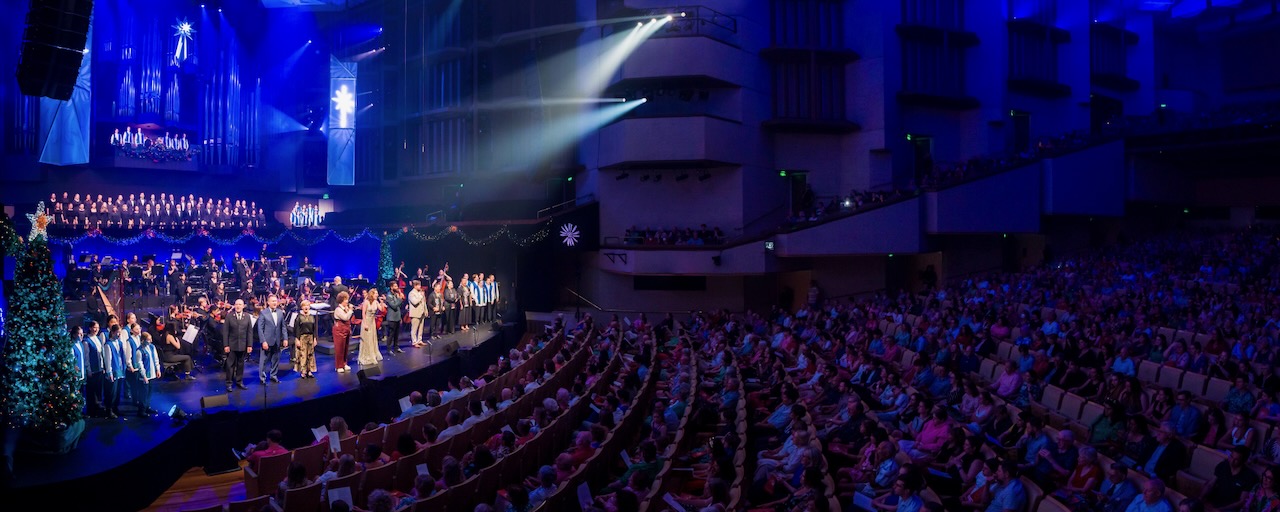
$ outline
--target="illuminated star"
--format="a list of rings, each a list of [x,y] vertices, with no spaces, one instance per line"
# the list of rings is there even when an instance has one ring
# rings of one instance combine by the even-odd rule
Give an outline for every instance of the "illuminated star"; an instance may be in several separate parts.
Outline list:
[[[195,31],[191,23],[184,18],[171,27],[175,29],[175,33],[174,35],[182,39],[190,40]]]
[[[175,66],[179,65],[186,60],[190,52],[190,46],[189,41],[193,41],[193,35],[195,31],[191,23],[185,19],[180,20],[176,20],[176,24],[171,27],[175,30],[176,44],[171,64]]]
[[[349,117],[354,113],[354,95],[349,91],[348,86],[344,84],[336,91],[332,99],[335,104],[335,109],[340,113],[340,128],[349,128]]]
[[[32,228],[29,237],[33,242],[38,237],[43,237],[47,239],[47,227],[52,221],[52,217],[46,214],[44,202],[42,201],[38,203],[35,214],[27,214],[27,218],[31,221]]]

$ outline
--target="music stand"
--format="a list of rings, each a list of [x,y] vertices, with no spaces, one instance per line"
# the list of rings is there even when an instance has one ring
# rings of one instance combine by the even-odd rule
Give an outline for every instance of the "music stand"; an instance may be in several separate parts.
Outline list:
[[[368,279],[351,279],[350,282],[351,287],[358,287],[364,289],[368,289],[370,285]]]

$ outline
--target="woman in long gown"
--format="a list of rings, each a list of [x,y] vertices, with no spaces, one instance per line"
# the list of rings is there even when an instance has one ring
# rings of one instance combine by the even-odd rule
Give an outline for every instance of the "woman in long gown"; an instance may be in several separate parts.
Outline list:
[[[348,363],[348,349],[351,336],[351,320],[354,315],[354,310],[350,302],[348,292],[342,291],[337,296],[332,331],[334,343],[335,366],[338,373],[344,373],[350,370]]]
[[[363,315],[360,328],[360,340],[358,356],[359,365],[365,366],[376,365],[383,359],[378,344],[378,326],[377,319],[380,313],[385,310],[385,306],[378,301],[378,292],[373,288],[364,293],[364,301],[361,307]]]
[[[473,322],[471,313],[472,307],[475,303],[469,283],[468,275],[464,274],[457,288],[459,299],[459,324],[462,330],[466,331]]]

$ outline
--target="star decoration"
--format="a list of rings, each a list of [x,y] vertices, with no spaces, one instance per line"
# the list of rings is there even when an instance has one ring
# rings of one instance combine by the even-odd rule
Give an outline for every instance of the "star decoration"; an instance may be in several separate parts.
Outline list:
[[[38,203],[35,214],[27,214],[27,218],[31,221],[32,228],[29,237],[33,242],[38,237],[43,237],[47,239],[47,228],[52,221],[52,217],[47,215],[43,201]]]
[[[190,51],[190,43],[193,39],[193,35],[195,31],[192,25],[186,18],[179,20],[175,20],[176,24],[171,26],[175,31],[176,43],[171,65],[179,65],[189,57]]]
[[[339,114],[339,128],[349,128],[350,123],[349,120],[354,111],[354,96],[345,84],[342,84],[331,99],[335,104],[335,108]]]
[[[181,38],[190,40],[195,31],[190,22],[184,18],[171,27],[175,29],[175,33],[174,35]]]

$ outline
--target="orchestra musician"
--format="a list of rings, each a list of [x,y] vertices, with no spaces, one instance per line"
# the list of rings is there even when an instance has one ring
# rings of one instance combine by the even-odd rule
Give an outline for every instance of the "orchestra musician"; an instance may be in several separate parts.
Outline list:
[[[399,265],[395,270],[395,279],[402,290],[406,286],[406,282],[407,276],[403,270],[405,264],[402,260]]]
[[[156,326],[164,342],[155,347],[160,349],[160,360],[168,364],[174,362],[180,366],[178,380],[196,380],[196,376],[190,374],[196,368],[188,348],[183,344],[182,333],[186,326],[177,306],[169,306],[169,315],[166,315],[164,322]]]
[[[333,279],[333,284],[329,288],[328,294],[331,301],[344,292],[348,292],[349,296],[349,288],[342,284],[342,280],[341,276],[335,276]]]

